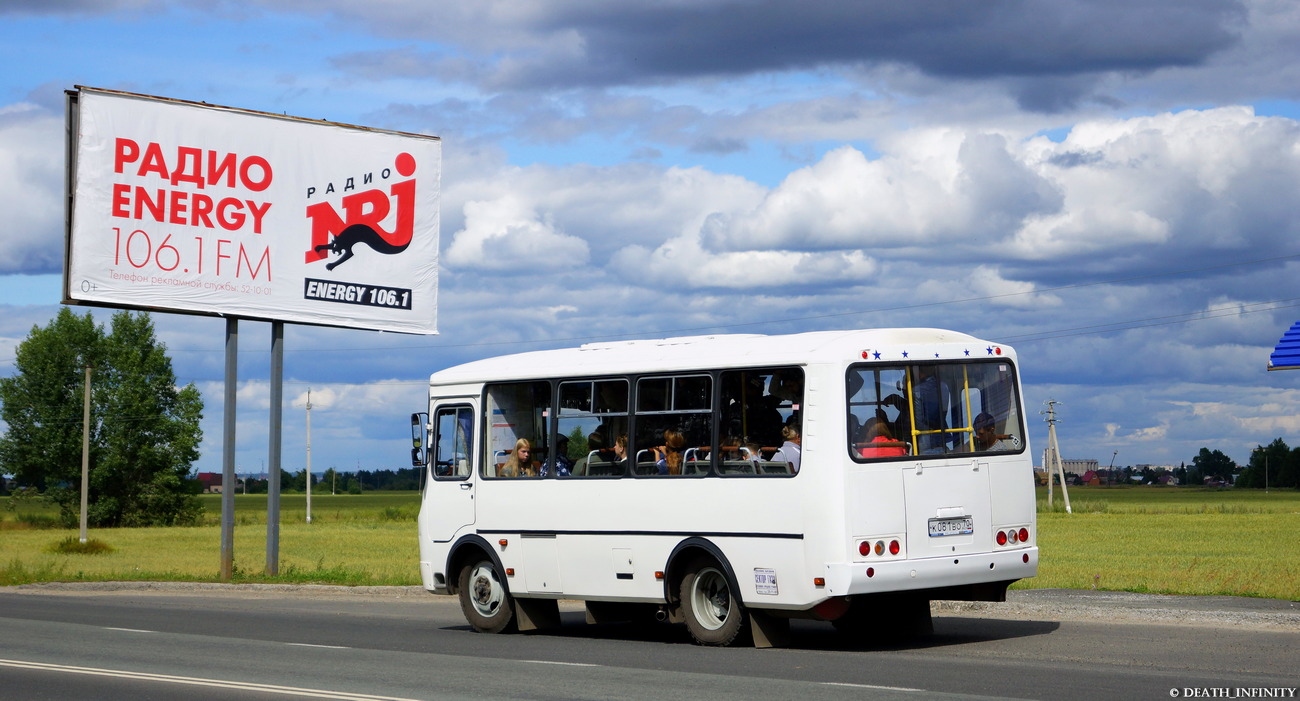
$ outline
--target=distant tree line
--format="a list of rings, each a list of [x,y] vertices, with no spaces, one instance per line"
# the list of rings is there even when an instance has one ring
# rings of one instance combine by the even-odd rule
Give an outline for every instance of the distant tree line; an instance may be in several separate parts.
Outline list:
[[[395,470],[362,470],[347,472],[340,472],[331,467],[323,472],[312,471],[312,494],[359,494],[370,491],[417,491],[420,487],[420,469],[412,467]],[[291,472],[281,469],[280,485],[282,493],[305,493],[306,470]],[[263,494],[269,491],[269,479],[245,478],[242,491],[252,494]]]
[[[1249,462],[1236,481],[1236,486],[1250,488],[1300,488],[1300,447],[1291,449],[1280,437],[1267,446],[1257,446],[1252,452]]]
[[[1281,437],[1266,446],[1258,446],[1252,451],[1248,464],[1242,468],[1220,451],[1202,448],[1190,466],[1184,465],[1174,470],[1174,475],[1181,484],[1194,485],[1208,484],[1229,485],[1242,488],[1300,488],[1300,447],[1291,449]]]

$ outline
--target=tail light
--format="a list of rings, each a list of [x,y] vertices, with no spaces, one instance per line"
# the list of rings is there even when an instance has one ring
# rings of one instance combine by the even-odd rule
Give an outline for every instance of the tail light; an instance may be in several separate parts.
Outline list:
[[[858,542],[857,549],[860,556],[864,557],[899,556],[902,551],[902,543],[901,538],[891,538],[888,540],[882,538],[875,540],[867,539]]]
[[[995,539],[998,546],[1013,545],[1027,543],[1029,539],[1029,531],[1027,527],[1021,527],[997,531],[995,535]]]

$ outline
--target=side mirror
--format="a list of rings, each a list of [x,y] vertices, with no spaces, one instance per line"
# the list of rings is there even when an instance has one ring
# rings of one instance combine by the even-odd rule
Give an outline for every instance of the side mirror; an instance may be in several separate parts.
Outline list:
[[[427,464],[425,433],[424,428],[427,421],[427,414],[421,412],[411,413],[412,457],[412,466],[421,467]]]

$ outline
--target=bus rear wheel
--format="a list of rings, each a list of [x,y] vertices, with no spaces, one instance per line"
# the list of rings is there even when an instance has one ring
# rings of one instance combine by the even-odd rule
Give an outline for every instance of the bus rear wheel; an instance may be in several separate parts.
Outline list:
[[[680,587],[680,599],[687,628],[696,644],[714,646],[728,646],[742,641],[741,635],[745,626],[746,613],[743,606],[735,596],[726,574],[718,564],[710,559],[701,558],[693,561],[686,571]]]
[[[483,633],[500,633],[512,631],[515,625],[513,603],[509,593],[493,561],[484,559],[462,569],[459,578],[459,599],[464,617],[476,631]]]

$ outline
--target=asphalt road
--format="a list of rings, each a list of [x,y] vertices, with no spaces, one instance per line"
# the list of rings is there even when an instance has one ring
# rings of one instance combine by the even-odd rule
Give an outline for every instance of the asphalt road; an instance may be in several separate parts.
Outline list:
[[[1014,592],[1008,604],[942,605],[936,611],[934,636],[918,643],[855,647],[824,623],[795,622],[790,649],[713,649],[691,645],[683,626],[586,625],[579,605],[565,605],[562,628],[542,633],[493,636],[473,633],[465,624],[455,600],[408,588],[361,589],[200,585],[41,585],[0,589],[0,699],[286,699],[493,699],[902,699],[961,698],[1091,699],[1246,698],[1267,689],[1272,698],[1294,698],[1300,679],[1300,603],[1220,597],[1170,597],[1045,590]]]

